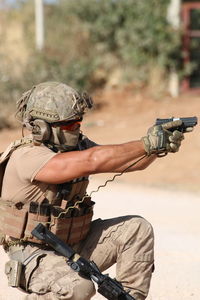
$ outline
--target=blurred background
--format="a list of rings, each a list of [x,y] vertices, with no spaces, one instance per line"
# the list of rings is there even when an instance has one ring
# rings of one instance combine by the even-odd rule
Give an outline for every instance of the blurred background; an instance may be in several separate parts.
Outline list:
[[[38,83],[51,80],[64,82],[81,91],[86,90],[93,96],[95,104],[94,112],[89,113],[83,126],[84,132],[99,143],[116,143],[138,138],[146,134],[146,130],[159,118],[199,116],[200,103],[200,1],[161,0],[19,0],[0,0],[0,129],[2,129],[1,148],[18,133],[19,126],[14,119],[15,103],[22,93]],[[182,188],[188,186],[199,190],[197,165],[200,161],[199,154],[200,145],[198,125],[192,134],[188,135],[180,154],[170,155],[156,163],[148,171],[124,176],[127,180],[132,176],[130,180],[137,183],[144,182],[156,185],[173,185],[177,183]],[[173,171],[168,170],[169,163]],[[13,129],[5,132],[5,128]]]
[[[95,105],[93,111],[86,114],[82,127],[83,132],[90,138],[100,144],[120,143],[140,138],[146,134],[148,128],[155,124],[156,118],[187,117],[197,116],[200,121],[200,0],[53,0],[0,0],[0,151],[4,150],[12,140],[22,137],[20,124],[16,123],[14,116],[16,100],[20,98],[23,92],[29,89],[34,85],[47,80],[61,81],[81,91],[87,90],[93,97]],[[141,214],[151,222],[154,228],[156,237],[156,270],[148,300],[178,300],[199,299],[199,269],[200,264],[199,253],[199,212],[200,178],[199,174],[200,158],[200,128],[199,123],[192,133],[185,134],[185,138],[178,153],[170,154],[163,158],[159,158],[144,171],[131,173],[116,177],[115,182],[109,182],[107,186],[94,195],[96,217],[108,217],[124,214]],[[2,274],[0,300],[22,299],[21,292],[18,299],[16,290],[7,290],[7,282]],[[89,189],[94,191],[108,179],[113,177],[113,173],[91,176]],[[2,264],[6,258],[0,252]],[[98,294],[94,299],[101,299]]]

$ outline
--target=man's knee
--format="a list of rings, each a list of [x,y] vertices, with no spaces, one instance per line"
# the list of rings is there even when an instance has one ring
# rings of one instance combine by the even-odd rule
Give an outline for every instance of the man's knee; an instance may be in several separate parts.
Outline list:
[[[86,280],[88,281],[81,282],[77,285],[74,287],[73,296],[70,300],[89,300],[93,297],[95,293],[95,289],[94,285],[91,280]]]
[[[123,234],[121,235],[123,248],[123,252],[125,251],[126,255],[130,254],[131,259],[134,259],[134,261],[145,261],[152,262],[154,258],[154,253],[153,255],[154,249],[154,237],[152,225],[145,219],[139,216],[132,216],[127,222],[125,225]]]
[[[60,300],[58,299],[67,300],[89,300],[94,296],[95,292],[95,288],[93,283],[91,282],[93,281],[87,280],[86,279],[84,280],[79,282],[78,284],[74,286],[73,291],[72,291],[68,293],[64,293],[60,290],[61,291],[48,292],[44,294],[40,294],[32,293],[26,296],[24,300]]]
[[[129,236],[129,240],[130,238],[131,235],[133,240],[140,238],[138,239],[154,239],[154,235],[152,226],[147,220],[142,217],[138,216],[130,216],[128,220],[125,223],[124,231],[124,235],[122,236],[126,237]]]
[[[148,238],[154,238],[154,234],[152,225],[145,219],[141,217],[139,217],[138,216],[137,221],[139,224],[139,231],[142,236]]]

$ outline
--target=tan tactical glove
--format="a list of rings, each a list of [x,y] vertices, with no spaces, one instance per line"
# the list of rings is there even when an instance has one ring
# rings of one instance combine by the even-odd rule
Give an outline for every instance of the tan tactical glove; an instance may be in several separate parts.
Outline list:
[[[147,136],[141,138],[142,142],[143,140],[145,151],[146,151],[148,156],[152,154],[156,154],[172,152],[176,152],[178,151],[181,144],[181,142],[184,138],[184,137],[183,133],[177,130],[173,130],[182,124],[182,120],[178,120],[176,121],[169,122],[161,125],[155,125],[150,128],[147,132]]]

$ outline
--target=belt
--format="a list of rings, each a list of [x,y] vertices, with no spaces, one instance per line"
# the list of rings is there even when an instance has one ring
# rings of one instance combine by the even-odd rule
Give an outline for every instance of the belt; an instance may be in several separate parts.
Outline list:
[[[36,257],[41,254],[41,251],[42,249],[39,248],[34,251],[31,253],[24,251],[25,248],[23,246],[15,247],[12,246],[10,250],[9,248],[9,255],[10,259],[15,260],[20,262],[25,266],[30,262]],[[43,251],[42,254],[46,255],[45,254]]]

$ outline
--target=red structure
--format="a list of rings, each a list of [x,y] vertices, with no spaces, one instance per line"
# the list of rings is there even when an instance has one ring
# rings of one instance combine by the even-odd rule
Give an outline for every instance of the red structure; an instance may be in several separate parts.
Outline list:
[[[183,90],[194,89],[200,91],[200,1],[183,1],[182,8],[182,19],[184,31],[183,40],[184,59],[184,64],[190,64],[192,68],[191,74],[183,80],[182,87]]]

